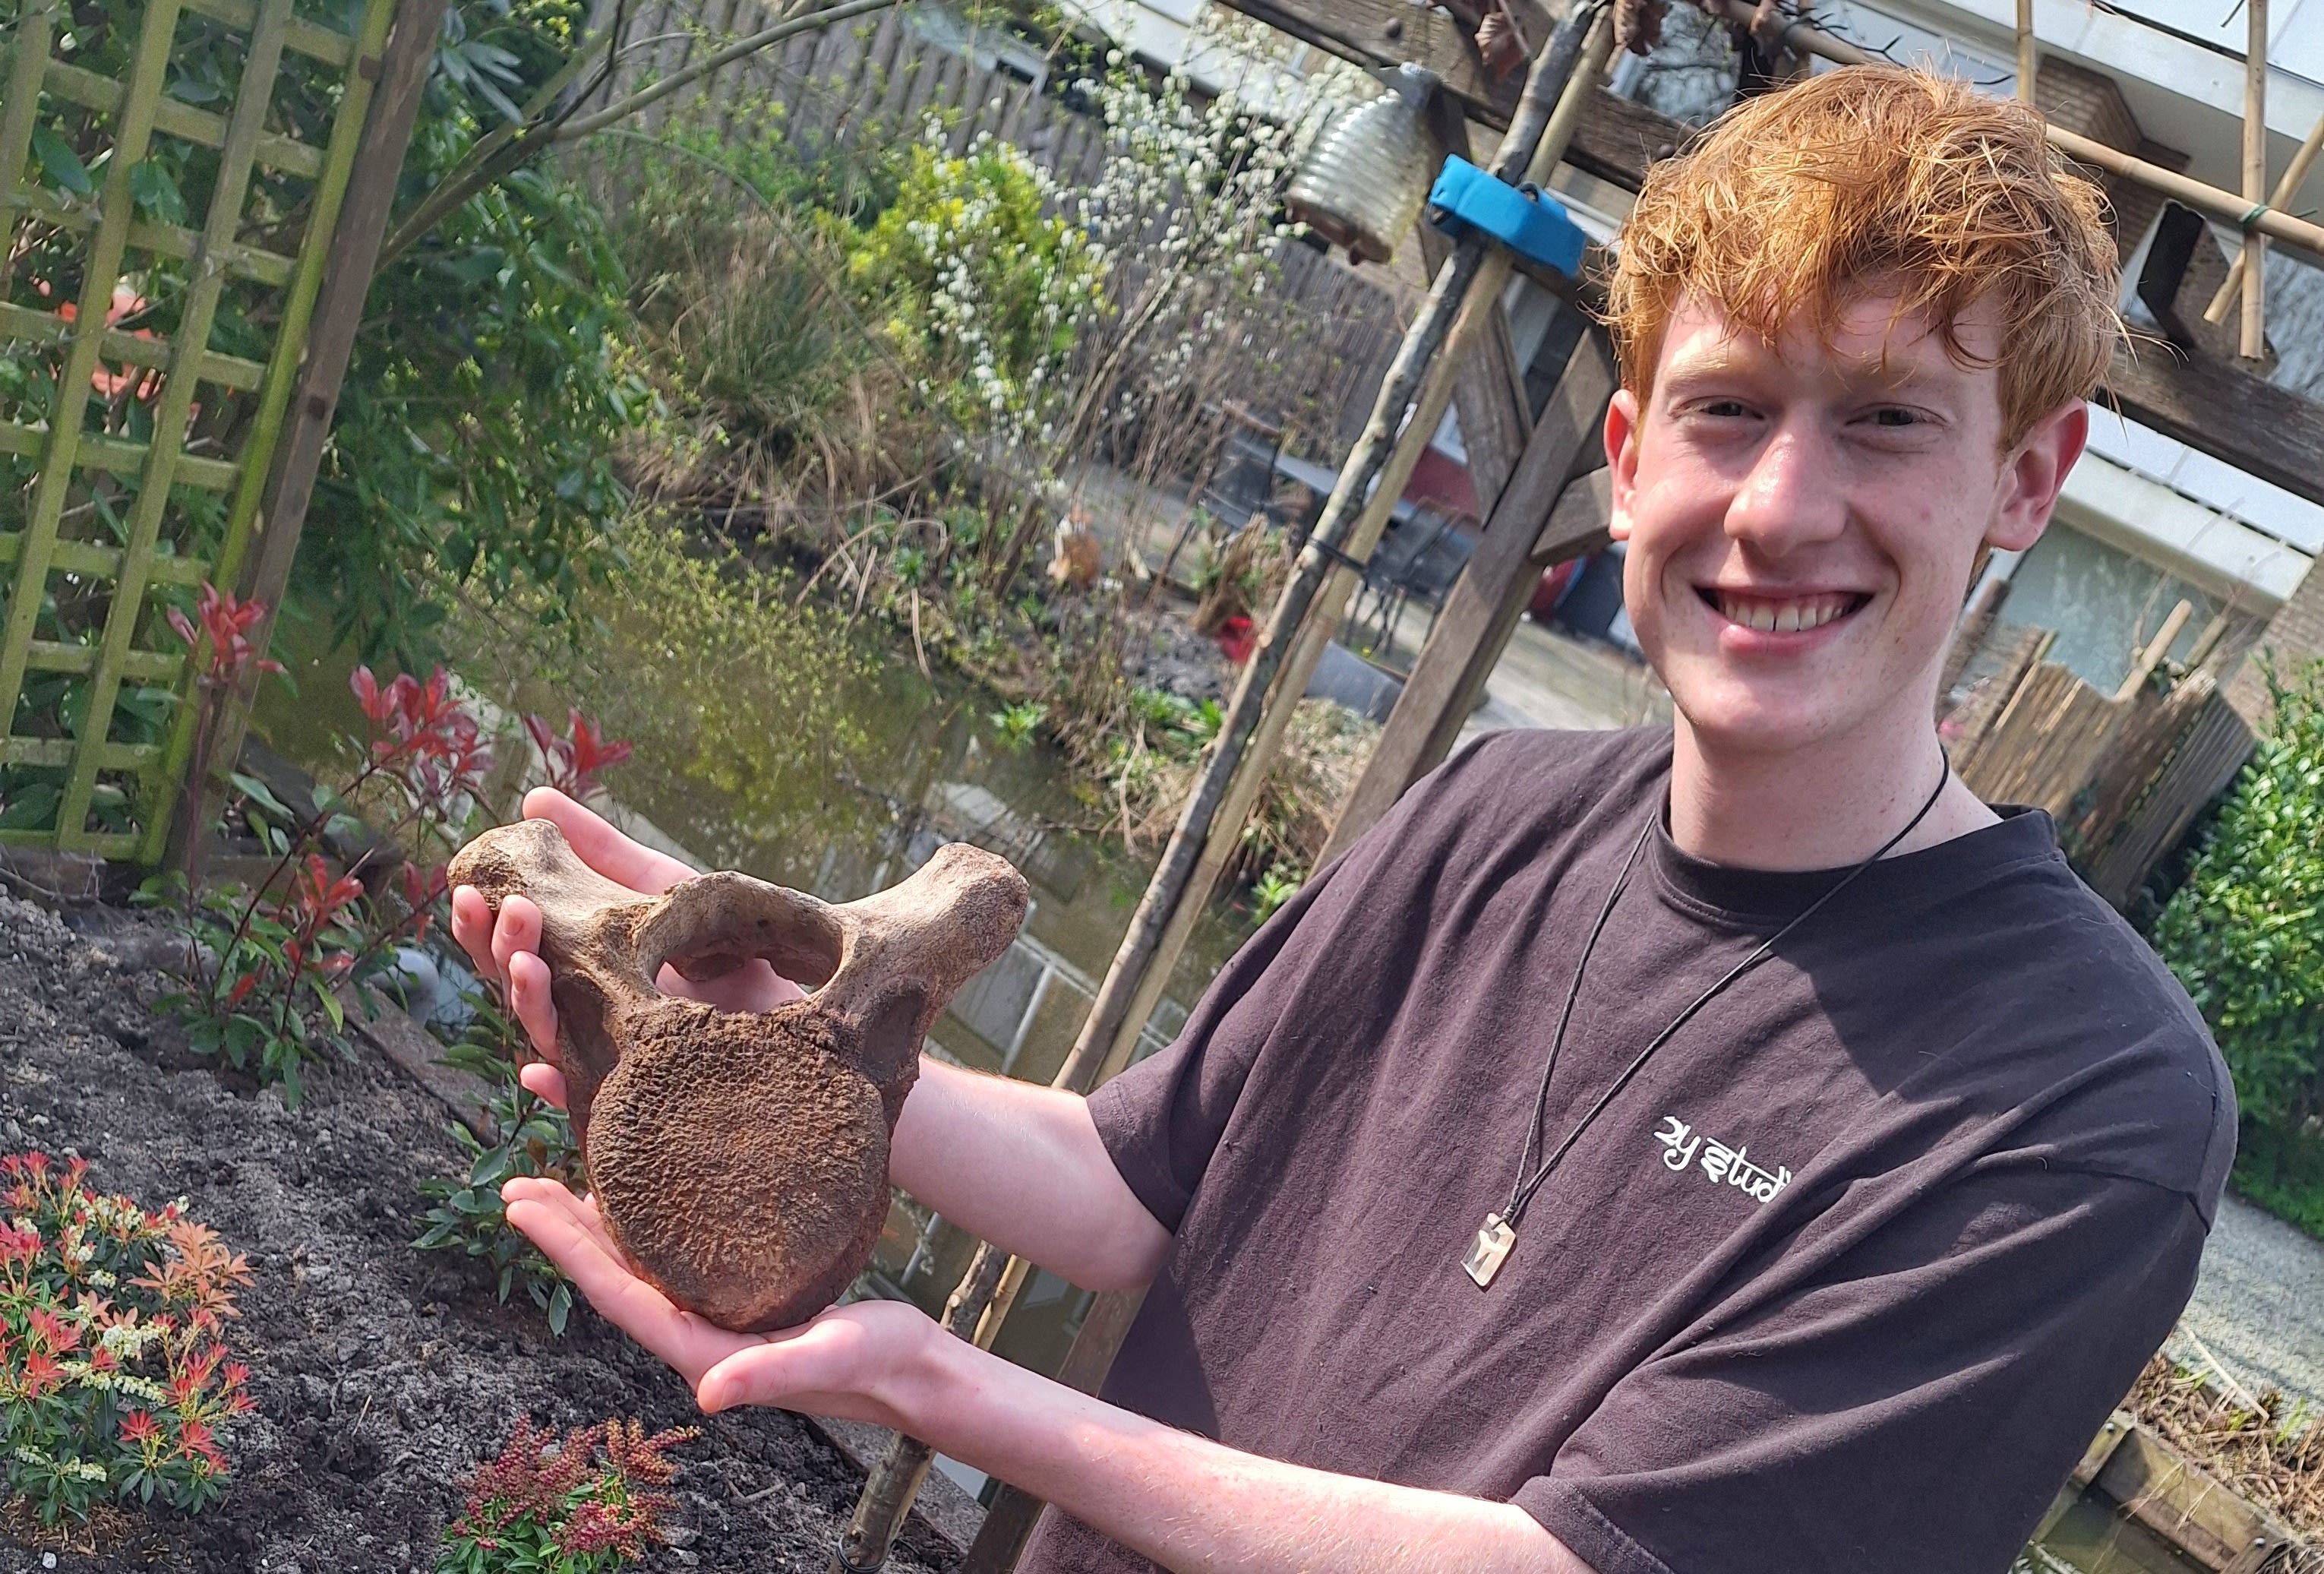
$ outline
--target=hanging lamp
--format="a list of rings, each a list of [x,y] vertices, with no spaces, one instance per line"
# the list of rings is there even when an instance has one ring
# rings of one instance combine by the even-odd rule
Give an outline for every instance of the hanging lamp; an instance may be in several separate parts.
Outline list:
[[[1437,79],[1434,74],[1407,62],[1383,77],[1390,90],[1370,102],[1335,113],[1315,139],[1286,192],[1285,204],[1289,215],[1358,261],[1388,262],[1416,223],[1439,156],[1424,120],[1424,106]]]

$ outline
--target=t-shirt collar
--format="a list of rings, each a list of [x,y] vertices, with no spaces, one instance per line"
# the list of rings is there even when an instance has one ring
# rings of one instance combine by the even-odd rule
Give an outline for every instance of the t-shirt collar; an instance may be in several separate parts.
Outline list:
[[[1691,856],[1678,847],[1669,833],[1667,789],[1658,797],[1645,859],[1658,892],[1671,903],[1705,918],[1750,928],[1790,919],[1848,874],[1849,866],[1801,871],[1767,871],[1719,864]],[[1920,905],[1976,884],[2004,867],[2059,857],[2052,819],[2038,807],[1994,805],[2001,821],[1930,847],[1882,859],[1856,880],[1846,900],[1875,899],[1884,905]]]

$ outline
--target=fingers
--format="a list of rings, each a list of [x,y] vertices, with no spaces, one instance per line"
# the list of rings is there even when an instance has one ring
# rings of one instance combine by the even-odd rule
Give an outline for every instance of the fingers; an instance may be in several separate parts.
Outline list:
[[[580,859],[601,875],[647,894],[658,894],[683,880],[691,878],[698,872],[677,859],[637,843],[592,810],[556,789],[543,787],[528,793],[522,805],[525,819],[545,819],[556,825]]]
[[[516,1180],[503,1188],[509,1222],[532,1240],[599,1312],[676,1370],[691,1385],[720,1361],[753,1341],[752,1337],[731,1333],[677,1307],[622,1264],[584,1204],[553,1182]]]
[[[622,1255],[613,1241],[593,1196],[578,1196],[557,1180],[540,1177],[516,1177],[503,1184],[503,1201],[534,1201],[558,1210],[614,1261],[622,1262]]]
[[[536,1051],[554,1062],[558,1060],[556,1013],[551,995],[550,973],[546,962],[529,950],[511,954],[506,971],[506,994],[510,1010],[526,1032]]]
[[[488,902],[475,887],[463,885],[455,889],[451,895],[452,931],[455,938],[479,973],[488,977],[497,977],[497,969],[492,957],[493,916]]]
[[[565,1077],[556,1066],[543,1062],[535,1062],[521,1068],[519,1074],[520,1083],[536,1097],[561,1109],[570,1107]]]
[[[537,954],[540,941],[541,916],[537,904],[523,895],[511,895],[503,899],[493,928],[489,949],[494,977],[505,981],[508,977],[511,958],[519,952]]]

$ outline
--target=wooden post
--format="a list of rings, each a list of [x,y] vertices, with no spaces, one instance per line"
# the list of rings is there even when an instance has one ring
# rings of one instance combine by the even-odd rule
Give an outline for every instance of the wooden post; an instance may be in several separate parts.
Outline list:
[[[395,190],[448,0],[404,0],[380,60],[367,63],[378,79],[326,261],[303,359],[256,522],[257,540],[240,573],[239,594],[263,605],[263,616],[250,635],[256,649],[266,651],[287,582]],[[239,754],[260,674],[254,670],[223,702],[218,739],[211,752],[212,780],[184,784],[186,810],[173,835],[180,848],[205,836],[218,774],[231,770]]]
[[[2319,117],[2268,198],[2268,206],[2279,209],[2287,208],[2295,201],[2300,189],[2320,151],[2324,151],[2324,116]],[[2241,252],[2234,258],[2227,276],[2204,315],[2206,321],[2215,325],[2222,324],[2239,295],[2249,253]]]
[[[2017,0],[2015,31],[2016,72],[2015,96],[2019,102],[2032,106],[2036,101],[2036,82],[2038,69],[2038,52],[2034,23],[2034,0]]]
[[[1453,588],[1376,745],[1339,816],[1318,863],[1328,862],[1383,816],[1400,795],[1446,755],[1542,572],[1534,552],[1545,522],[1576,471],[1577,462],[1599,437],[1616,377],[1604,334],[1593,328],[1576,347],[1508,486],[1496,503],[1480,540]]]
[[[2265,207],[2267,198],[2265,103],[2268,42],[2268,0],[2244,0],[2247,14],[2246,85],[2243,136],[2243,195],[2255,209]],[[2245,232],[2241,329],[2239,352],[2244,360],[2259,360],[2264,356],[2264,284],[2266,237],[2248,227]]]
[[[1528,422],[1521,368],[1517,365],[1505,310],[1497,294],[1471,353],[1457,368],[1452,395],[1474,490],[1489,508],[1518,463]],[[1442,89],[1429,94],[1425,121],[1440,153],[1471,157],[1471,146],[1459,99]],[[1433,278],[1452,255],[1452,244],[1444,234],[1427,222],[1425,213],[1416,227],[1426,272]]]
[[[1398,495],[1448,402],[1462,355],[1498,313],[1499,287],[1508,275],[1508,253],[1472,237],[1456,246],[1409,328],[1364,429],[1245,669],[1161,859],[1054,1085],[1083,1092],[1126,1061],[1222,869],[1353,584],[1351,568],[1374,548]],[[1576,5],[1534,62],[1507,136],[1492,160],[1490,173],[1512,183],[1543,179],[1563,152],[1553,128],[1562,117],[1569,135],[1576,114],[1564,101],[1585,96],[1611,42],[1611,14],[1604,5]],[[871,1476],[833,1560],[832,1574],[862,1574],[881,1567],[929,1457],[925,1445],[901,1437]],[[946,1313],[948,1322],[982,1314],[1006,1277],[1002,1252],[981,1243]],[[1111,1363],[1114,1344],[1090,1352],[1099,1371]]]

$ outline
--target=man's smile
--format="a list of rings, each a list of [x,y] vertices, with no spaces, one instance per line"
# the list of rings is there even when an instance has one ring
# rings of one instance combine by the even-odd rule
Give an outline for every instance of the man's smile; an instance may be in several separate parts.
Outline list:
[[[1729,624],[1757,634],[1810,634],[1856,615],[1874,598],[1869,593],[1856,591],[1777,592],[1729,589],[1712,585],[1695,588],[1702,602]]]

